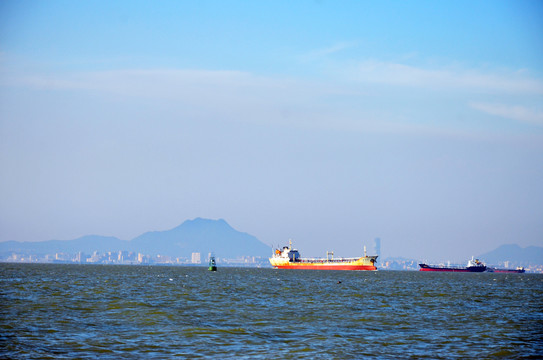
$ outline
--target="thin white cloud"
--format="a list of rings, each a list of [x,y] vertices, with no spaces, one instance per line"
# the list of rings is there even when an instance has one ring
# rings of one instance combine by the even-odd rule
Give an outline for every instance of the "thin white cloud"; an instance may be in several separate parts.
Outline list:
[[[139,95],[155,97],[160,94],[167,93],[174,86],[181,87],[210,86],[224,86],[247,83],[250,74],[236,71],[173,70],[165,69],[141,70],[135,69],[133,70],[120,70],[89,72],[57,75],[35,75],[23,76],[18,79],[20,84],[42,89],[63,90],[75,90],[80,89],[104,91],[126,95]]]
[[[304,54],[299,58],[303,62],[307,62],[321,59],[333,54],[340,52],[347,49],[352,48],[357,46],[356,42],[343,41],[336,43],[331,46],[324,48],[317,49]]]
[[[316,91],[310,81],[293,78],[275,78],[256,75],[248,72],[181,69],[158,69],[142,70],[134,69],[79,73],[73,74],[22,76],[17,77],[12,74],[4,77],[3,82],[18,83],[44,89],[83,89],[105,91],[126,95],[161,97],[176,97],[187,89],[190,93],[226,91],[226,95],[241,92],[250,95],[263,90],[271,91],[286,92],[293,87],[303,87],[312,93]],[[336,64],[332,79],[317,81],[320,83],[327,82],[329,87],[342,91],[361,91],[360,84],[379,84],[398,89],[414,88],[427,89],[443,92],[501,94],[523,94],[539,96],[543,94],[543,80],[533,77],[526,71],[484,71],[475,69],[451,68],[432,69],[391,62],[373,61],[366,61],[352,66],[342,66]],[[322,54],[332,53],[353,45],[349,43],[339,43],[329,48],[321,50]]]
[[[485,113],[525,123],[533,124],[543,126],[543,111],[539,111],[522,106],[513,106],[501,104],[491,103],[471,103],[470,106],[475,109]]]
[[[193,114],[209,118],[232,119],[245,122],[263,122],[284,123],[293,126],[330,128],[353,131],[416,132],[436,132],[455,133],[463,130],[449,114],[454,113],[454,107],[465,107],[466,100],[474,110],[540,126],[543,122],[541,111],[531,110],[522,99],[526,97],[536,100],[543,91],[543,83],[537,79],[530,79],[526,73],[483,73],[471,70],[432,70],[395,63],[377,62],[366,62],[351,70],[348,79],[311,80],[285,77],[279,78],[255,75],[249,72],[175,69],[138,69],[38,75],[10,76],[9,81],[3,80],[4,85],[14,85],[53,91],[88,91],[104,95],[110,100],[140,98],[160,106],[164,105],[181,114]],[[428,96],[434,96],[426,92],[417,100],[406,103],[403,98],[406,92],[415,94],[421,89],[430,89],[436,93],[445,92],[446,96],[462,94],[462,100],[446,102],[451,108],[433,108],[428,106]],[[488,101],[494,94],[505,95],[519,106],[496,105]],[[384,84],[385,88],[370,91],[360,84]]]
[[[374,83],[408,87],[428,88],[441,90],[486,91],[493,92],[543,94],[543,81],[528,76],[525,71],[512,72],[498,71],[483,71],[475,69],[454,68],[432,69],[407,65],[399,63],[375,61],[365,61],[354,66],[341,69],[342,77],[355,80],[359,82]]]
[[[349,48],[355,47],[356,46],[356,42],[340,42],[338,43],[337,43],[332,46],[318,50],[317,50],[313,53],[317,55],[322,55],[322,56],[331,54],[339,52]]]
[[[163,105],[180,114],[209,118],[232,120],[243,122],[285,124],[296,127],[351,130],[390,131],[399,126],[403,129],[406,125],[392,122],[379,113],[359,106],[348,106],[349,102],[366,95],[352,87],[328,82],[303,79],[265,77],[239,71],[186,70],[171,69],[138,70],[136,69],[65,74],[24,76],[16,78],[17,85],[46,91],[91,92],[106,97],[109,101],[147,101],[159,107]],[[338,99],[346,104],[340,106],[334,103]]]

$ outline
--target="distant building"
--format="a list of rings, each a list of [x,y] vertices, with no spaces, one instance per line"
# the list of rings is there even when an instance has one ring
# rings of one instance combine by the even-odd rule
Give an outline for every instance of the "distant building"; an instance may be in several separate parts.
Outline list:
[[[379,238],[375,238],[374,243],[375,241],[375,255],[379,256],[378,257],[378,259],[382,259],[380,258],[381,254],[381,239]]]
[[[170,256],[158,254],[155,259],[156,263],[163,264],[173,263]]]
[[[55,256],[55,260],[58,261],[67,261],[72,260],[68,254],[62,253],[56,253]]]
[[[194,264],[200,264],[201,262],[201,254],[199,253],[192,253],[191,262]]]
[[[148,264],[149,262],[149,256],[141,253],[138,253],[138,258],[137,258],[138,263],[143,264]]]
[[[123,263],[123,262],[128,260],[128,251],[119,251],[118,255],[117,260],[119,263]]]

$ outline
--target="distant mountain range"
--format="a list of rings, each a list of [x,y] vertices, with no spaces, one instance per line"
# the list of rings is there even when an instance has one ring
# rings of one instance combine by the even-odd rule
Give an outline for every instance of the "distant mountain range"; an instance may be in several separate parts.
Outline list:
[[[193,252],[200,252],[205,259],[208,253],[212,253],[221,258],[236,258],[244,256],[257,256],[266,257],[270,255],[271,249],[252,235],[235,230],[223,219],[216,220],[197,218],[193,220],[188,220],[171,230],[147,232],[129,241],[119,239],[115,237],[110,237],[91,235],[72,240],[54,240],[38,242],[18,242],[14,241],[0,242],[0,254],[13,253],[33,253],[37,254],[74,253],[83,252],[91,255],[94,251],[105,252],[131,251],[155,256],[159,254],[174,257],[181,257],[190,258]]]
[[[89,255],[96,251],[103,253],[108,252],[130,251],[153,256],[160,254],[168,256],[190,258],[193,252],[200,252],[203,258],[207,258],[207,253],[213,253],[219,258],[233,259],[245,256],[253,256],[268,257],[271,253],[271,248],[261,242],[255,236],[235,230],[223,219],[216,220],[197,218],[192,220],[188,220],[171,230],[147,232],[129,241],[119,239],[115,237],[110,237],[95,235],[84,236],[73,240],[53,240],[37,242],[18,242],[14,241],[0,242],[0,256],[8,256],[13,253],[42,255],[60,253],[75,254],[82,252]],[[479,255],[480,259],[488,265],[498,265],[508,261],[526,266],[530,264],[543,264],[543,247],[532,246],[523,248],[517,245],[503,245],[492,251]]]
[[[492,251],[480,255],[479,258],[488,265],[497,265],[507,261],[519,263],[523,266],[527,266],[530,264],[543,264],[543,247],[531,246],[524,248],[514,244],[509,244],[507,245],[503,245]]]

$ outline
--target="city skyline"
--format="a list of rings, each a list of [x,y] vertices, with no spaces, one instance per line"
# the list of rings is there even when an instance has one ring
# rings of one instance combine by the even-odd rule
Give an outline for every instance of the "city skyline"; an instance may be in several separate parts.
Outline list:
[[[92,235],[69,241],[23,242],[0,242],[0,262],[44,263],[115,264],[135,265],[139,264],[182,265],[202,263],[202,254],[207,253],[202,249],[210,246],[217,251],[207,252],[208,259],[218,251],[220,262],[229,266],[249,266],[268,267],[268,256],[256,255],[254,246],[242,247],[237,255],[221,253],[221,243],[228,243],[230,229],[243,237],[248,236],[253,242],[262,244],[255,236],[232,229],[223,219],[215,220],[198,218],[193,220],[188,220],[177,228],[161,232],[153,232],[152,238],[147,237],[150,233],[143,234],[130,241]],[[526,266],[532,272],[540,272],[543,265],[543,247],[532,247],[522,248],[515,244],[507,244],[495,249],[490,249],[484,254],[478,254],[474,256],[494,264],[507,267],[511,264]],[[416,270],[419,262],[427,262],[445,264],[455,263],[460,264],[467,259],[458,260],[442,254],[436,258],[407,258],[403,256],[382,256],[381,251],[381,238],[374,238],[372,247],[364,245],[364,254],[377,255],[383,269],[396,270]],[[168,247],[160,246],[136,246],[132,243],[144,238],[159,244],[170,243]],[[213,233],[210,244],[197,246],[188,251],[189,243],[199,243],[203,235],[206,237]],[[346,254],[334,253],[333,248],[325,254],[343,258]],[[186,232],[180,229],[188,230],[192,239],[186,239]],[[346,257],[363,256],[359,254],[350,254]],[[290,239],[289,244],[296,248],[296,244]],[[222,231],[217,232],[217,224]],[[186,250],[179,252],[179,247]],[[316,257],[323,257],[323,253]],[[172,230],[175,234],[172,238]],[[278,245],[275,249],[282,247]]]
[[[171,229],[184,220],[199,217],[227,220],[232,226],[255,236],[265,244],[282,245],[291,237],[307,256],[318,256],[332,247],[340,254],[358,254],[377,237],[382,239],[381,251],[391,257],[464,259],[504,244],[543,246],[543,24],[543,5],[537,1],[372,2],[368,1],[314,1],[286,2],[203,1],[125,2],[5,1],[0,4],[0,229],[0,241],[71,240],[90,233],[129,240],[146,231]]]

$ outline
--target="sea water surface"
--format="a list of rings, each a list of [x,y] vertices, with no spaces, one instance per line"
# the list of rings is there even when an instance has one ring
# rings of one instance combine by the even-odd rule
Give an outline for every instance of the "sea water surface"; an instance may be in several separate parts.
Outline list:
[[[332,358],[336,359],[383,358],[428,358],[432,359],[475,358],[543,358],[543,274],[440,273],[387,271],[365,272],[259,269],[255,268],[221,268],[215,273],[203,267],[26,264],[0,264],[0,358],[30,359],[43,358],[59,359],[114,358],[238,358],[257,359]]]

